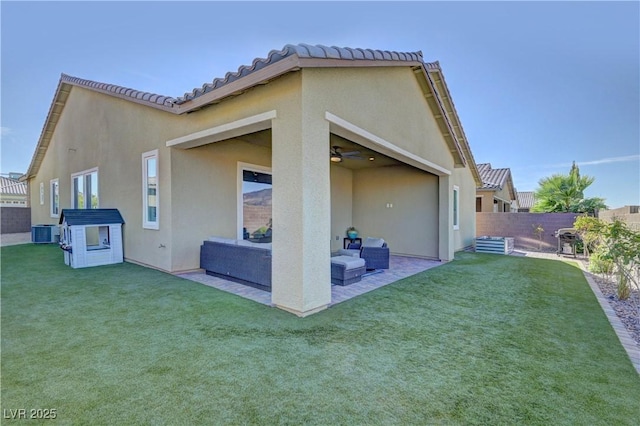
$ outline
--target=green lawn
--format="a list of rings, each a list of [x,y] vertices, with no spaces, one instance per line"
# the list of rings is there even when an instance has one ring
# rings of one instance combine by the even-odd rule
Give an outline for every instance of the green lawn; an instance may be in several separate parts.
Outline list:
[[[56,409],[56,424],[534,424],[607,425],[637,424],[640,417],[640,380],[577,267],[557,261],[463,253],[455,261],[343,303],[305,319],[164,273],[129,264],[74,270],[65,266],[58,247],[24,245],[2,248],[2,384],[2,415],[7,418],[10,409]]]

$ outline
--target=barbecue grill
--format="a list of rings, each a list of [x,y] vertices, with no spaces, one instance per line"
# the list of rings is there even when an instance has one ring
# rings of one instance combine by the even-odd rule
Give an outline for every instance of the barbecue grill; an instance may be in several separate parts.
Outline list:
[[[576,243],[579,239],[576,229],[572,228],[561,228],[556,231],[555,236],[557,238],[558,244],[557,255],[560,256],[561,254],[566,255],[573,255],[574,259],[576,256]]]

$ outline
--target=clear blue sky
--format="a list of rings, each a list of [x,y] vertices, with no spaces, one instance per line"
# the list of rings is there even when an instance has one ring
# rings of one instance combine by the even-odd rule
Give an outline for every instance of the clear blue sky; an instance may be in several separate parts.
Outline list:
[[[477,163],[490,162],[494,168],[510,167],[518,191],[535,190],[539,179],[554,173],[566,173],[575,159],[582,173],[596,178],[586,195],[604,197],[610,207],[640,203],[640,6],[638,2],[420,2],[398,3],[366,2],[344,3],[334,2],[312,3],[118,2],[22,3],[1,1],[1,104],[2,148],[1,173],[27,171],[61,73],[175,97],[202,85],[291,42],[402,51],[422,51],[426,61],[439,60]]]

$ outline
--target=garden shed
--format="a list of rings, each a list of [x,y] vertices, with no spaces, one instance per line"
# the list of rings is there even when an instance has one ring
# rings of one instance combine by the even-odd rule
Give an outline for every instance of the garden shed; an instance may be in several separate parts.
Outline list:
[[[123,262],[123,248],[122,227],[124,220],[117,209],[62,209],[59,224],[61,225],[60,246],[64,252],[64,258],[65,264],[75,268],[89,267]]]

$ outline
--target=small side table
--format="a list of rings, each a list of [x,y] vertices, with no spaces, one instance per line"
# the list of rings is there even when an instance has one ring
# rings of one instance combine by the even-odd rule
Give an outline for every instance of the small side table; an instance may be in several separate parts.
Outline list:
[[[347,249],[348,245],[348,244],[352,243],[356,243],[356,242],[362,245],[362,239],[361,237],[357,237],[352,239],[347,237],[344,237],[343,240],[343,249]]]

